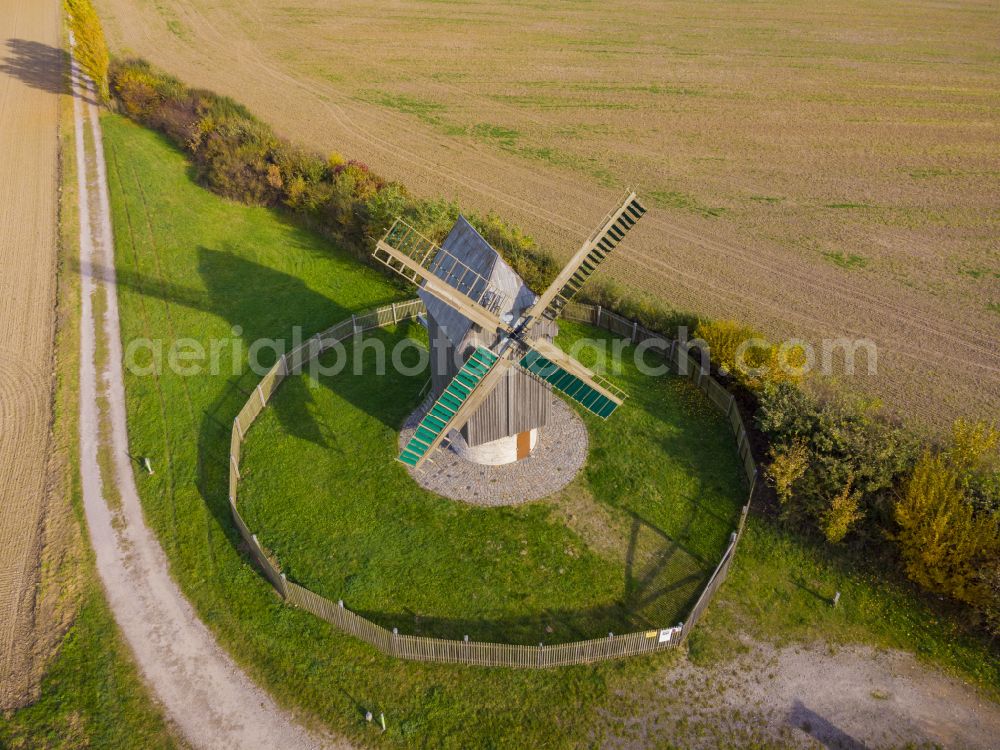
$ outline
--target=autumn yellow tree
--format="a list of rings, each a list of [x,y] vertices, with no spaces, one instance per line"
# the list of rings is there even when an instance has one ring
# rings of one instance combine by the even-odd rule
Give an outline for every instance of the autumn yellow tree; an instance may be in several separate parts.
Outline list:
[[[975,508],[967,493],[968,477],[988,453],[996,447],[995,431],[983,426],[971,426],[964,424],[956,425],[955,440],[951,450],[938,453],[924,452],[895,502],[894,513],[899,529],[895,536],[908,576],[924,588],[972,604],[985,613],[996,607],[996,588],[987,574],[1000,566],[1000,512],[995,508]]]
[[[101,101],[107,102],[109,98],[108,72],[109,68],[109,56],[100,20],[90,0],[64,0],[64,7],[68,16],[75,43],[73,53],[83,70],[93,81]]]
[[[708,345],[712,361],[726,371],[751,390],[758,390],[768,383],[800,381],[806,373],[807,359],[804,348],[797,344],[782,347],[768,341],[762,334],[751,327],[730,320],[700,321],[695,332],[696,337]]]
[[[854,489],[854,476],[850,475],[842,491],[832,498],[828,507],[822,514],[820,526],[828,542],[835,543],[841,542],[857,521],[861,519],[864,515],[860,508],[861,493]]]
[[[767,470],[767,477],[774,488],[780,503],[784,505],[789,502],[792,496],[795,482],[804,475],[809,465],[809,449],[802,439],[794,441],[787,449],[783,450],[772,447],[770,453],[773,460]]]

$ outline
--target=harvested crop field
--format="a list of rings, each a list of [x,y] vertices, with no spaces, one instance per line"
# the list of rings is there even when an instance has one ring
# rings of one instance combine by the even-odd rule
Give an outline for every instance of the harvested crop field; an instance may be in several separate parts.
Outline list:
[[[508,7],[486,2],[264,2],[260,0],[99,0],[113,47],[140,55],[191,83],[234,96],[295,141],[357,158],[424,195],[446,194],[479,211],[494,210],[523,225],[558,256],[572,252],[626,185],[635,186],[654,208],[629,240],[629,252],[609,262],[611,275],[678,308],[710,316],[745,319],[774,336],[799,336],[821,348],[822,338],[870,338],[878,344],[878,374],[840,378],[904,410],[915,422],[939,429],[956,416],[1000,413],[1000,145],[1000,16],[991,2],[912,3],[860,0],[824,6],[781,1],[748,5],[683,2],[526,3]]]
[[[0,64],[0,251],[0,709],[19,704],[39,671],[34,618],[46,499],[52,402],[53,340],[55,293],[58,93],[62,78],[62,58],[59,49],[60,7],[58,2],[29,3],[0,0],[0,36],[3,46]]]

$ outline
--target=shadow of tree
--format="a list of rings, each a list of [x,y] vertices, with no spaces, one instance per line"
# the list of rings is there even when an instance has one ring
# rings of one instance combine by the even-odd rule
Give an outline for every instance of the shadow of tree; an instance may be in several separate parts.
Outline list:
[[[80,81],[73,76],[69,55],[65,50],[35,41],[16,38],[10,38],[5,43],[9,53],[0,64],[0,73],[17,79],[33,88],[56,94],[79,93],[82,87],[70,87]],[[96,103],[91,97],[80,96],[84,101]]]
[[[801,729],[822,744],[831,750],[867,750],[867,745],[857,740],[820,715],[806,707],[801,701],[795,700],[788,716],[788,723]]]

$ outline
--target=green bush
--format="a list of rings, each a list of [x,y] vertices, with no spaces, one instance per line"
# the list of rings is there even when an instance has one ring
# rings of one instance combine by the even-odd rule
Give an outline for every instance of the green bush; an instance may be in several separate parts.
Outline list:
[[[869,529],[885,524],[890,493],[913,463],[914,443],[874,408],[829,395],[820,397],[791,382],[768,383],[760,392],[759,426],[769,439],[774,463],[767,472],[772,485],[785,487],[781,513],[785,520],[800,527],[819,530],[828,538],[842,539],[861,518],[869,520]],[[794,451],[801,453],[795,464],[797,471],[791,475],[786,471],[788,460],[776,460]],[[838,524],[847,526],[831,534]]]

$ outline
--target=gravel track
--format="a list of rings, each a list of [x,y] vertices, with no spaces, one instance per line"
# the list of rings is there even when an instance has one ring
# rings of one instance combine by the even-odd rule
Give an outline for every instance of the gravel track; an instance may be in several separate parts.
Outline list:
[[[84,508],[97,565],[112,612],[152,692],[162,703],[168,718],[191,746],[208,748],[280,747],[293,750],[334,746],[332,738],[306,731],[243,673],[215,641],[169,575],[166,557],[143,518],[128,451],[120,333],[114,273],[114,253],[105,165],[97,109],[77,96],[74,100],[80,217],[81,319],[80,425],[80,457]],[[97,401],[103,390],[107,398],[113,477],[102,476],[98,459],[100,435]],[[98,339],[106,341],[107,363],[99,373],[94,361]],[[93,294],[108,296],[104,320],[95,319]],[[96,147],[85,153],[84,124],[89,124]],[[113,511],[107,500],[114,495],[121,501]],[[105,269],[98,279],[94,269]]]
[[[1000,708],[963,683],[930,670],[907,653],[856,646],[788,646],[781,648],[747,641],[748,653],[706,669],[682,661],[640,696],[623,692],[603,715],[611,730],[601,739],[605,748],[679,747],[709,750],[720,747],[819,748],[862,750],[869,748],[960,748],[972,750],[992,750],[1000,729]]]

